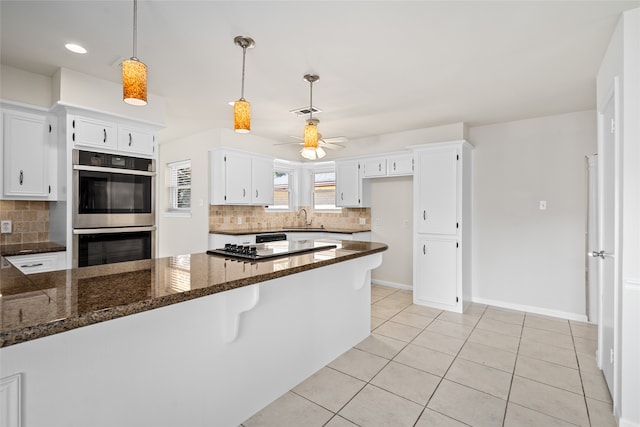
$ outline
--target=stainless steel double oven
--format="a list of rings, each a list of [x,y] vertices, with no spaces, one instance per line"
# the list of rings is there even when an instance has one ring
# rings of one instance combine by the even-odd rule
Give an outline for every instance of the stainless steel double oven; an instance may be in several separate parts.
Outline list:
[[[141,158],[88,151],[73,150],[73,187],[72,192],[73,214],[73,267],[79,267],[153,258],[155,257],[155,206],[156,172],[154,159]]]

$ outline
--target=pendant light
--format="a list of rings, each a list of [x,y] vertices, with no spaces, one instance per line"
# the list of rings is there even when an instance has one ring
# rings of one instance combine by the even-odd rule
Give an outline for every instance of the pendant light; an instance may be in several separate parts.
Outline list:
[[[131,58],[122,62],[123,101],[129,104],[139,106],[143,106],[147,104],[147,66],[137,58],[137,0],[134,0],[133,17],[133,54]]]
[[[319,76],[314,74],[304,74],[304,79],[310,83],[310,106],[309,111],[310,115],[309,118],[306,122],[303,139],[304,143],[303,149],[301,151],[301,156],[307,159],[312,160],[323,158],[326,154],[322,148],[318,146],[318,131],[317,126],[320,120],[313,119],[312,115],[313,111],[313,104],[312,97],[313,83],[319,80]]]
[[[255,44],[254,40],[248,37],[242,36],[238,36],[234,38],[234,43],[243,48],[242,76],[241,91],[241,95],[240,99],[234,102],[234,130],[239,133],[246,133],[250,132],[250,103],[245,100],[244,95],[245,60],[247,48],[253,48]]]

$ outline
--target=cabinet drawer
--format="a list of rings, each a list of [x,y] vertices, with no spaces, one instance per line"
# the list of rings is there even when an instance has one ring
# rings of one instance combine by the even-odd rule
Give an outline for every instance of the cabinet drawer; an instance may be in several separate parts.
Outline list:
[[[66,252],[54,252],[38,254],[10,256],[5,257],[8,261],[25,274],[29,274],[52,271],[66,269]]]
[[[76,116],[71,122],[72,132],[71,136],[72,142],[76,145],[107,148],[115,149],[117,146],[117,141],[116,124],[89,118]]]
[[[146,155],[153,155],[155,152],[155,140],[154,133],[140,129],[136,129],[131,127],[120,126],[119,128],[118,147],[119,151],[128,152]]]

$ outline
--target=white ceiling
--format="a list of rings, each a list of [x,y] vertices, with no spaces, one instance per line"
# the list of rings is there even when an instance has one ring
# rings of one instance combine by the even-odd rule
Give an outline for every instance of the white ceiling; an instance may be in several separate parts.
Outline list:
[[[326,136],[342,135],[355,138],[459,122],[477,125],[595,108],[595,75],[621,11],[640,6],[640,1],[504,1],[500,2],[414,1],[176,1],[140,0],[138,6],[138,56],[149,68],[148,90],[167,99],[167,127],[161,138],[166,141],[211,128],[232,127],[232,109],[227,102],[239,98],[242,50],[232,42],[236,34],[254,37],[257,46],[247,52],[245,96],[252,104],[252,133],[286,143],[301,132],[305,118],[293,116],[288,110],[309,105],[309,85],[301,77],[307,73],[318,73],[321,80],[314,85],[314,105],[320,108],[320,131]],[[60,66],[119,83],[120,69],[112,64],[132,53],[132,1],[0,1],[1,64],[49,76]],[[65,51],[64,44],[71,41],[84,45],[90,52],[82,56]]]

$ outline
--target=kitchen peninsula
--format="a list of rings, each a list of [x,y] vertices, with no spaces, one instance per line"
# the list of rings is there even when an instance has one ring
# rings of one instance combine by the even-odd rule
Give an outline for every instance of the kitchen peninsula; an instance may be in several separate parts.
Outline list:
[[[367,336],[370,329],[370,270],[380,265],[386,244],[355,241],[332,241],[337,247],[253,263],[204,254],[196,254],[99,266],[25,276],[2,259],[1,282],[2,327],[0,331],[0,364],[4,398],[24,427],[47,426],[151,426],[200,425],[235,426]]]

